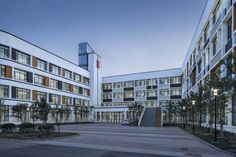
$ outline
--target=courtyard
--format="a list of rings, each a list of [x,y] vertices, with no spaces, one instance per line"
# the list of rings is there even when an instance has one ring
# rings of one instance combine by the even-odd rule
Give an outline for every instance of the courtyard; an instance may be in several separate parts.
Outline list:
[[[18,157],[32,157],[30,156],[39,157],[53,156],[62,157],[115,157],[155,157],[153,156],[162,157],[168,156],[175,157],[223,157],[230,157],[230,155],[217,150],[178,128],[174,127],[152,128],[154,127],[138,127],[122,126],[118,124],[85,124],[81,125],[65,125],[61,126],[61,131],[78,132],[81,136],[73,136],[64,138],[60,138],[43,140],[10,140],[0,139],[0,157],[13,157],[17,154]]]

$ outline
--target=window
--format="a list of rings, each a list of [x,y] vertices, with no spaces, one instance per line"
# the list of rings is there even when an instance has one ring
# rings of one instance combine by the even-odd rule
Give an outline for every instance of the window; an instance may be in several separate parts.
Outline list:
[[[181,82],[181,77],[171,77],[170,79],[170,83],[173,84],[180,84]]]
[[[231,42],[232,34],[232,18],[230,18],[227,23],[227,39],[230,43]]]
[[[160,90],[159,95],[162,96],[169,96],[169,90]]]
[[[30,90],[21,88],[16,88],[16,98],[19,99],[26,100],[30,100]]]
[[[147,96],[150,97],[157,96],[157,91],[155,90],[148,90],[147,92]]]
[[[26,83],[27,79],[27,72],[22,70],[16,69],[14,69],[14,79],[22,81],[25,81]]]
[[[63,83],[63,89],[67,91],[70,91],[70,84],[66,83]]]
[[[74,104],[78,106],[80,106],[82,102],[81,103],[81,99],[77,98],[74,98]]]
[[[47,70],[47,62],[39,59],[37,57],[36,63],[36,67],[39,69],[43,70]]]
[[[89,79],[87,77],[83,77],[83,83],[87,85],[89,85]]]
[[[50,79],[50,87],[53,88],[59,89],[59,81],[52,79]]]
[[[160,85],[164,85],[169,84],[169,78],[161,78],[159,81]]]
[[[171,88],[170,91],[170,95],[181,95],[181,89],[179,88]]]
[[[64,70],[64,77],[70,79],[72,78],[72,72],[67,70]]]
[[[0,77],[6,77],[6,66],[2,65],[0,65]]]
[[[74,80],[78,82],[82,82],[81,79],[81,75],[74,73]]]
[[[9,57],[9,47],[5,46],[0,44],[0,57],[10,58]]]
[[[83,95],[85,96],[89,96],[90,95],[89,90],[89,89],[84,88],[83,93],[84,91]]]
[[[127,88],[135,86],[134,85],[134,81],[127,81],[125,82],[124,83],[124,87]]]
[[[63,96],[63,102],[61,103],[66,104],[70,104],[71,106],[72,102],[72,98],[71,97]]]
[[[74,85],[73,88],[74,86],[73,92],[77,94],[81,94],[79,92],[79,87]]]
[[[136,97],[139,98],[145,97],[145,91],[136,91]]]
[[[45,77],[35,74],[34,77],[34,83],[38,85],[42,85],[43,86],[45,82]]]
[[[151,86],[152,85],[152,81],[153,80],[149,79],[147,80],[146,81],[146,86]]]
[[[209,34],[209,22],[208,22],[205,28],[204,33],[204,42],[206,42],[207,38],[208,40]]]
[[[117,92],[113,93],[113,98],[118,99],[122,99],[123,97],[123,93],[121,92]]]
[[[104,83],[103,85],[103,89],[112,89],[112,83]]]
[[[123,86],[122,82],[116,82],[114,83],[113,84],[113,88],[118,89],[122,88]]]
[[[110,92],[104,92],[103,95],[103,99],[112,99],[112,93]]]
[[[0,86],[0,98],[8,98],[9,96],[9,86],[1,85]]]
[[[152,81],[153,85],[158,85],[158,79],[153,79]]]
[[[132,91],[125,91],[124,94],[124,98],[133,98],[134,96],[134,92]]]
[[[40,101],[42,98],[47,99],[47,93],[43,92],[36,91],[35,93],[36,95],[36,100]]]
[[[135,83],[135,87],[140,87],[145,86],[145,80],[136,80]]]
[[[216,53],[217,49],[217,37],[215,37],[213,41],[213,48],[212,53],[213,51],[213,57]]]
[[[219,1],[215,8],[215,10],[213,12],[213,24],[215,24],[215,23],[220,16],[220,1]]]
[[[16,61],[23,64],[27,64],[30,65],[30,55],[23,53],[19,51],[15,50],[15,55]]]
[[[61,96],[60,95],[52,94],[50,92],[49,97],[49,102],[53,103],[54,104],[60,104],[61,102]]]
[[[60,75],[61,73],[61,68],[58,66],[54,65],[50,63],[49,66],[49,72],[50,72],[56,75]]]
[[[83,100],[83,105],[85,106],[89,106],[89,101],[87,100]]]

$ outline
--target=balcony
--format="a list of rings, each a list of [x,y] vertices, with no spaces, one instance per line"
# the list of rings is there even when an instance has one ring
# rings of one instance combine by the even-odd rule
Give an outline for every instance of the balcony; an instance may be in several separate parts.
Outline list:
[[[230,38],[226,44],[225,47],[225,52],[226,54],[229,50],[230,48],[231,50],[232,44],[232,39]]]
[[[211,69],[219,60],[220,62],[221,56],[221,50],[218,51],[218,52],[211,61]]]

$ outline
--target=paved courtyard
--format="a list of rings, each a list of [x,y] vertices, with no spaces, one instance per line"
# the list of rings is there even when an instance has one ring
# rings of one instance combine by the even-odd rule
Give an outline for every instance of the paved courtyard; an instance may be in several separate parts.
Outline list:
[[[75,136],[67,138],[62,138],[50,140],[26,141],[2,140],[0,138],[0,157],[22,157],[44,157],[48,156],[67,157],[155,157],[164,157],[166,156],[179,157],[230,157],[230,155],[218,151],[179,129],[174,127],[162,128],[136,127],[123,126],[114,124],[86,124],[82,125],[77,125],[61,126],[63,131],[68,131],[79,132],[81,136]]]

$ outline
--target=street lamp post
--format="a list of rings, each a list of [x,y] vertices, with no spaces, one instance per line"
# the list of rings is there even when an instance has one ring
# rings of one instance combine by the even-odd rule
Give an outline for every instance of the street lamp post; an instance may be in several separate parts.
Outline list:
[[[213,89],[213,93],[215,100],[215,112],[214,116],[215,120],[215,124],[214,137],[214,141],[217,142],[217,107],[216,102],[217,104],[216,100],[218,93],[218,89]]]
[[[184,105],[183,108],[183,126],[185,131],[185,117],[186,119],[185,115],[186,117],[185,113],[185,109],[186,109]]]
[[[192,119],[193,117],[192,121],[193,125],[192,123],[192,129],[193,135],[195,131],[194,118],[194,110],[195,100],[192,100],[192,104],[193,110],[192,115],[193,113]]]

